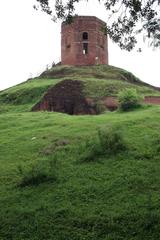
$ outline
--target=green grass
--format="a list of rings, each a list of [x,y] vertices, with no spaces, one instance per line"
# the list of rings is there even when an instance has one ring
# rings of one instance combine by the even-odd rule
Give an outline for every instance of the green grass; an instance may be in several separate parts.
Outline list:
[[[116,96],[119,92],[125,88],[136,88],[137,92],[144,96],[160,96],[160,91],[157,90],[146,84],[142,82],[131,73],[121,69],[111,66],[103,65],[99,65],[101,66],[83,67],[57,66],[45,72],[37,78],[29,80],[16,86],[0,92],[0,113],[3,113],[9,111],[15,112],[30,111],[35,104],[43,97],[49,88],[53,86],[60,81],[67,79],[79,80],[83,81],[84,85],[84,95],[87,97],[91,97],[97,101],[107,96]]]
[[[126,88],[135,88],[139,94],[140,94],[143,96],[156,96],[160,95],[160,93],[150,88],[149,87],[136,85],[133,83],[117,80],[112,80],[108,79],[107,81],[105,80],[99,79],[95,79],[91,78],[93,79],[85,79],[85,81],[83,80],[85,85],[85,89],[84,91],[86,96],[88,96],[92,98],[98,98],[98,99],[102,98],[106,96],[117,96],[118,93]]]
[[[29,113],[9,113],[1,114],[0,123],[0,162],[1,166],[0,177],[0,239],[6,240],[11,239],[21,240],[22,239],[48,239],[63,240],[84,239],[140,239],[159,239],[160,216],[159,205],[160,195],[159,191],[160,179],[160,165],[159,161],[160,141],[159,127],[160,117],[160,107],[147,107],[132,112],[124,113],[109,113],[96,116],[69,116],[64,114],[43,112]],[[118,128],[121,132],[128,147],[127,151],[119,153],[115,155],[98,155],[94,161],[84,162],[79,162],[80,149],[80,145],[88,139],[97,139],[97,129],[107,129],[111,126]],[[35,166],[39,163],[43,162],[44,166],[48,166],[48,162],[54,160],[56,153],[58,166],[58,177],[56,181],[51,177],[36,184],[30,184],[19,187],[22,180],[18,170],[20,166],[27,168],[32,165]]]
[[[159,92],[143,84],[131,74],[120,69],[109,66],[103,66],[72,68],[65,66],[52,69],[36,79],[30,80],[0,93],[0,219],[0,240],[108,240],[151,240],[160,238],[160,187],[160,106],[145,106],[133,111],[125,113],[119,112],[109,112],[95,116],[70,116],[65,114],[50,112],[30,112],[31,107],[43,96],[49,87],[64,79],[79,79],[83,81],[85,86],[84,91],[86,95],[98,98],[108,95],[116,94],[122,88],[129,86],[133,87],[133,82],[136,82],[135,88],[144,95],[149,94],[158,95]],[[101,140],[100,138],[99,131],[101,131]]]

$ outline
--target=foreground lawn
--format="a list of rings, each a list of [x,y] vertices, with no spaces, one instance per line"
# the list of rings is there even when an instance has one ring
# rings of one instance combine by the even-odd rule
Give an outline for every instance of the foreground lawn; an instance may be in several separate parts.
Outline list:
[[[29,113],[8,113],[0,115],[0,221],[0,239],[5,240],[11,239],[18,240],[27,239],[42,240],[91,240],[103,239],[107,240],[132,239],[160,239],[160,233],[160,161],[160,107],[150,107],[127,113],[108,113],[97,116],[69,116],[64,114],[43,112]],[[120,130],[127,145],[127,150],[114,154],[97,156],[89,161],[79,161],[82,151],[80,147],[89,137],[93,140],[97,138],[97,129],[105,129],[115,126]],[[52,177],[39,182],[21,184],[25,174],[23,171],[31,166],[38,166],[39,163],[43,163],[42,168],[48,165],[48,161],[53,162],[51,172]],[[43,171],[38,168],[36,171]]]

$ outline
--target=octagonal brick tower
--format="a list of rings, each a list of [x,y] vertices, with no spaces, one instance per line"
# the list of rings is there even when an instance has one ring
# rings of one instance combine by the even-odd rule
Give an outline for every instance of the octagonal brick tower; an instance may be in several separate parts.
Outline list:
[[[105,36],[103,29],[105,24],[106,23],[96,17],[92,16],[75,16],[71,25],[63,21],[61,28],[61,59],[62,65],[89,65],[104,64],[108,64],[108,40],[106,34]]]

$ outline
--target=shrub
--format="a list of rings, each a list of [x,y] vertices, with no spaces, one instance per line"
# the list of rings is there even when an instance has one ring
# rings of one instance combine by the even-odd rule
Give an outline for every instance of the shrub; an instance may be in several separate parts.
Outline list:
[[[101,155],[101,150],[97,141],[95,140],[97,139],[87,139],[84,143],[79,146],[79,150],[78,157],[81,162],[86,162],[95,161],[98,156]]]
[[[19,185],[19,186],[23,187],[28,186],[38,185],[44,182],[52,181],[56,181],[57,179],[57,160],[56,158],[51,160],[46,160],[40,161],[36,163],[26,166],[21,166],[23,165],[18,166],[18,174],[19,174],[21,179]]]
[[[105,112],[106,110],[106,108],[102,101],[96,101],[95,106],[95,108],[96,114],[100,114]]]
[[[138,107],[141,105],[141,101],[142,99],[137,92],[136,89],[129,88],[127,89],[126,89],[122,91],[118,94],[119,108],[124,111],[130,110]]]
[[[99,143],[101,148],[101,152],[105,154],[117,154],[117,153],[126,149],[126,144],[123,138],[122,134],[117,128],[109,127],[105,129],[99,129],[98,132]]]
[[[79,160],[82,162],[87,162],[92,161],[92,162],[98,159],[98,157],[106,155],[115,155],[120,152],[127,149],[126,144],[124,140],[121,132],[116,128],[110,127],[109,129],[109,127],[106,129],[99,129],[98,132],[97,137],[87,140],[82,144],[80,145],[79,150]]]

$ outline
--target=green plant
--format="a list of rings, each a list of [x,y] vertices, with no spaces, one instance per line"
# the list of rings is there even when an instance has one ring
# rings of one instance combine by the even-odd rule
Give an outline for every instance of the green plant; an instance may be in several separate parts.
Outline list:
[[[141,104],[141,100],[142,100],[141,96],[137,93],[136,89],[131,88],[129,89],[129,88],[122,91],[120,91],[118,95],[119,107],[121,110],[126,111],[132,109],[133,109],[140,106]]]
[[[79,157],[78,157],[81,162],[89,162],[93,161],[92,162],[96,160],[99,156],[100,154],[101,156],[101,151],[98,141],[95,139],[87,139],[84,143],[79,146],[78,153]]]
[[[98,159],[99,156],[103,156],[107,154],[109,155],[116,154],[126,149],[126,144],[124,140],[121,132],[116,128],[111,127],[109,128],[103,129],[99,129],[96,137],[91,139],[87,139],[84,143],[85,144],[81,144],[79,148],[80,156],[80,160],[83,162],[87,162],[92,161],[92,162]]]
[[[122,134],[117,128],[110,127],[103,129],[99,129],[98,132],[99,143],[101,148],[101,152],[105,154],[117,154],[117,153],[126,149],[126,144],[123,138]]]
[[[106,110],[106,108],[102,101],[98,100],[100,101],[96,101],[95,106],[95,108],[96,114],[100,114],[105,112]]]
[[[52,160],[46,160],[40,161],[36,163],[26,166],[19,165],[17,169],[18,169],[18,173],[20,177],[20,181],[19,186],[21,187],[38,185],[44,182],[52,181],[56,181],[57,179],[57,158],[53,158]]]

